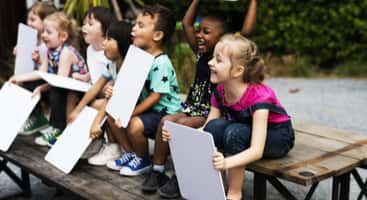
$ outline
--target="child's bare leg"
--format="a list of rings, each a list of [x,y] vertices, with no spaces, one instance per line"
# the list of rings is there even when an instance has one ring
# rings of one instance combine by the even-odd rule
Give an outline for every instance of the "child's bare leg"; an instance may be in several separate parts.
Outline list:
[[[144,136],[143,131],[144,133],[144,125],[140,117],[133,117],[130,121],[128,128],[127,127],[127,132],[131,138],[131,139],[133,146],[134,149],[137,156],[142,158],[146,156],[148,153],[148,139]]]
[[[243,180],[245,172],[245,168],[243,167],[236,167],[228,170],[229,172],[229,187],[227,195],[227,198],[233,200],[241,200],[242,196],[242,190]]]
[[[80,100],[77,94],[77,93],[70,91],[72,92],[68,92],[67,97],[66,112],[66,116],[70,116],[69,115],[74,109],[78,103],[79,99]]]
[[[106,105],[108,101],[107,100],[103,98],[104,99],[98,99],[94,100],[91,104],[91,108],[92,107],[98,110],[106,106]]]
[[[117,127],[115,124],[115,120],[110,116],[108,114],[107,121],[108,128],[112,134],[109,134],[108,132],[108,138],[111,143],[111,141],[116,141],[121,145],[125,152],[131,152],[133,151],[131,143],[126,133],[126,129]]]

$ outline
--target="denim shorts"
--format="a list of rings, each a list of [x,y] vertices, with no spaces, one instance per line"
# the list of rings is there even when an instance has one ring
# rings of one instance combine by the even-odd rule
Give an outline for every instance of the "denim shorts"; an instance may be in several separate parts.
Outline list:
[[[250,125],[242,123],[230,121],[223,118],[220,118],[209,121],[204,130],[212,134],[213,136],[216,147],[223,150],[225,154],[233,155],[241,152],[249,148],[251,143],[251,139],[252,129]],[[280,123],[272,123],[268,125],[265,148],[264,147],[263,158],[277,158],[285,156],[290,150],[294,144],[294,131],[290,121]]]
[[[166,113],[155,111],[149,110],[151,111],[147,111],[139,115],[139,117],[143,123],[144,127],[144,131],[143,133],[146,138],[156,139],[155,138],[156,132],[159,125],[160,121],[166,114]]]

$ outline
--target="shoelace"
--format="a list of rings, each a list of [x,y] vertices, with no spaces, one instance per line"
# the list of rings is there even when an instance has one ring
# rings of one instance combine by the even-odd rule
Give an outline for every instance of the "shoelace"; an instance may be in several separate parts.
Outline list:
[[[120,159],[121,163],[125,163],[129,161],[133,156],[131,153],[124,153]]]
[[[35,117],[30,117],[27,121],[25,125],[25,129],[28,129],[33,126],[36,121]]]
[[[141,158],[136,157],[130,161],[129,164],[131,166],[134,168],[135,168],[140,164],[143,159]]]
[[[48,141],[52,139],[56,138],[58,130],[56,128],[50,127],[46,130],[48,131],[43,135],[44,139],[48,140]]]

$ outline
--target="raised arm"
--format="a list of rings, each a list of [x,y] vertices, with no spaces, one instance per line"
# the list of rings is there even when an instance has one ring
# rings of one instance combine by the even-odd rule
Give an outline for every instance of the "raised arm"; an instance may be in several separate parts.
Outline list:
[[[242,28],[241,30],[241,34],[246,37],[248,37],[253,30],[254,30],[256,22],[257,3],[257,0],[250,0],[249,6],[248,7],[246,16],[243,22]]]
[[[182,22],[184,34],[190,46],[195,53],[197,51],[197,47],[196,40],[194,24],[198,9],[200,0],[192,0],[192,2],[185,15]]]

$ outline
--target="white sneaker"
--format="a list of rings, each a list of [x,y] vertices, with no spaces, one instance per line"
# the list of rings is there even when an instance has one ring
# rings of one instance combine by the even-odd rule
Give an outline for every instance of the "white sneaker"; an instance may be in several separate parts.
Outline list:
[[[108,144],[104,144],[98,153],[88,159],[88,163],[92,165],[101,166],[106,165],[108,161],[117,159],[121,156],[121,152],[120,145],[119,145],[115,143],[106,143]]]

